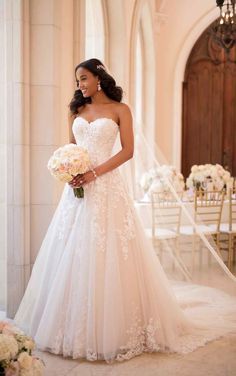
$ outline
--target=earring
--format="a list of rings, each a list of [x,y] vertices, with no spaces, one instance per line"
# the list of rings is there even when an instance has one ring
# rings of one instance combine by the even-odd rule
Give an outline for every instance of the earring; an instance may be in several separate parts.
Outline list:
[[[100,91],[101,89],[100,82],[98,82],[97,86],[97,90]]]

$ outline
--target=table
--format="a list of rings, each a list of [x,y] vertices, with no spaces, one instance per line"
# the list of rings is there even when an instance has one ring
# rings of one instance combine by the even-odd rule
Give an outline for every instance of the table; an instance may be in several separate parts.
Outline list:
[[[143,223],[145,228],[151,228],[152,226],[152,213],[151,202],[145,201],[146,202],[140,201],[135,201],[134,204],[138,214],[140,217]],[[227,223],[229,220],[229,201],[230,200],[226,199],[223,204],[222,212],[221,223]],[[190,212],[193,219],[194,211],[194,202],[184,201],[182,201],[188,212]],[[184,213],[184,210],[182,210],[181,221],[181,225],[190,225],[190,222],[188,218]]]

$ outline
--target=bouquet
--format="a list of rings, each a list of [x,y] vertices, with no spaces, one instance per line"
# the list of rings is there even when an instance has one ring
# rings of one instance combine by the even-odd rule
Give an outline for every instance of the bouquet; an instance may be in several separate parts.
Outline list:
[[[53,154],[50,158],[48,162],[47,166],[50,172],[54,177],[63,182],[70,182],[76,175],[86,173],[89,169],[90,165],[90,161],[89,156],[87,150],[75,144],[71,143],[72,144],[67,144],[55,150]],[[84,197],[84,190],[82,186],[77,188],[73,188],[74,194],[78,198]]]
[[[183,191],[185,187],[184,178],[182,174],[176,170],[175,166],[167,165],[164,165],[151,169],[143,174],[140,181],[140,185],[145,192],[148,197],[154,192],[166,194],[170,192],[171,185],[176,191],[181,192]]]
[[[24,334],[25,333],[11,323],[6,321],[0,321],[0,374],[7,376],[39,376],[43,375],[44,368],[44,364],[42,360],[32,355],[32,351],[35,347],[35,343],[32,338]]]
[[[216,165],[208,164],[203,165],[196,165],[192,166],[190,174],[186,181],[186,185],[188,189],[201,189],[202,191],[206,190],[221,190],[226,187],[229,188],[232,182],[232,179],[230,173],[224,169],[221,165],[217,164]]]

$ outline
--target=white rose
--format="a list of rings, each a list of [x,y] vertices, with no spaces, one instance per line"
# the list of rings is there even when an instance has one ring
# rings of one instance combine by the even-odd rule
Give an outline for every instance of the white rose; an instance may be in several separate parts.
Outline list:
[[[58,176],[58,177],[60,181],[65,182],[70,182],[72,180],[72,176],[69,174],[65,173]]]
[[[177,175],[180,180],[184,180],[184,178],[182,174],[183,173],[178,172]]]
[[[150,169],[148,173],[150,177],[151,178],[157,177],[156,176],[158,173],[158,169],[151,168],[153,169]]]
[[[191,168],[191,172],[195,173],[198,172],[198,166],[197,165],[193,165]]]
[[[233,186],[234,178],[230,178],[227,182],[227,189],[233,188]]]
[[[163,184],[160,180],[158,181],[157,181],[153,183],[152,184],[149,190],[150,195],[152,193],[158,193],[163,192],[164,188]]]
[[[5,369],[5,376],[19,376],[20,366],[19,368],[19,363],[16,361],[11,361],[9,367]]]
[[[204,176],[206,177],[211,176],[211,170],[210,169],[206,169],[203,173]]]
[[[220,190],[223,189],[224,185],[224,182],[222,180],[218,180],[215,184],[216,189]]]
[[[215,171],[214,170],[211,174],[212,179],[217,179],[218,177],[218,173]]]
[[[25,352],[21,352],[17,360],[18,360],[19,363],[21,368],[26,369],[30,369],[32,365],[32,356],[30,356],[27,352],[23,351]]]
[[[189,188],[193,188],[193,180],[191,178],[187,178],[186,181],[186,186]]]
[[[0,361],[3,360],[10,360],[10,359],[15,357],[18,351],[18,345],[16,340],[13,335],[0,334]]]
[[[28,350],[33,350],[35,347],[35,342],[31,339],[27,339],[24,343],[24,347]]]
[[[231,177],[230,173],[227,171],[223,174],[223,178],[225,182],[229,181]]]
[[[33,375],[36,376],[42,376],[44,371],[44,365],[42,361],[42,360],[34,358],[33,361]]]
[[[21,335],[25,333],[17,327],[10,323],[8,323],[8,324],[4,326],[2,330],[2,334],[11,335],[17,335],[15,334]]]
[[[197,181],[202,182],[204,182],[205,178],[203,174],[199,173],[196,174],[194,179]]]

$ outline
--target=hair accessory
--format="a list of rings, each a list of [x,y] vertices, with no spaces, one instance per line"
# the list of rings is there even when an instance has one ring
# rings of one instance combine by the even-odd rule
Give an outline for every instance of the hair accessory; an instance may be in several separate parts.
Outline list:
[[[97,69],[101,69],[105,70],[105,67],[104,66],[100,64],[101,65],[97,65]]]

